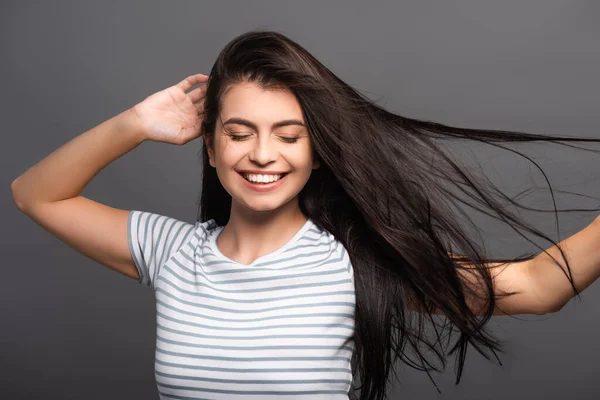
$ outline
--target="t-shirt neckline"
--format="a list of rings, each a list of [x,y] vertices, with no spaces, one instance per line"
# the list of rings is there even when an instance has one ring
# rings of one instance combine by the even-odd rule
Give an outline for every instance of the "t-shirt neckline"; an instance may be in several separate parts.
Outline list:
[[[218,247],[217,241],[225,226],[219,226],[215,231],[211,238],[210,244],[213,251],[218,257],[242,267],[251,267],[262,262],[287,250],[312,226],[312,222],[309,217],[304,224],[294,235],[291,239],[279,248],[269,253],[259,257],[249,264],[244,264],[231,259],[223,254]]]

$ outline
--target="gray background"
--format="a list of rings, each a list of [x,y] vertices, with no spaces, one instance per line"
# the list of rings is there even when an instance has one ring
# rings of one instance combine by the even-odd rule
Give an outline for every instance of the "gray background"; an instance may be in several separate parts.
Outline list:
[[[535,133],[599,137],[600,2],[569,0],[439,1],[415,0],[364,4],[360,2],[201,1],[2,2],[0,16],[2,90],[0,111],[3,124],[0,179],[5,189],[1,197],[3,274],[0,304],[0,399],[145,399],[158,397],[153,375],[155,335],[155,314],[153,291],[76,253],[16,209],[9,187],[13,179],[67,141],[140,101],[194,73],[208,73],[220,49],[237,35],[254,28],[276,29],[303,45],[343,80],[370,95],[377,103],[399,114],[467,127],[518,130]],[[485,360],[470,347],[461,385],[453,386],[453,358],[445,373],[433,375],[444,394],[438,395],[426,374],[401,366],[401,384],[391,388],[390,399],[598,399],[600,388],[600,285],[594,284],[582,294],[583,302],[572,300],[561,312],[542,316],[495,317],[491,322],[495,333],[508,342],[502,367]],[[81,194],[114,207],[155,212],[194,222],[200,187],[199,139],[182,146],[147,142],[102,170]],[[543,168],[555,187],[599,197],[598,155],[548,144],[522,146]],[[544,187],[541,174],[529,163],[505,151],[465,151],[465,164],[477,156],[487,174],[511,193],[533,184]],[[538,250],[507,229],[479,218],[490,252],[497,256],[513,256]],[[560,213],[561,240],[590,224],[595,212]],[[553,238],[558,239],[553,215],[522,211],[522,215]],[[557,207],[598,208],[596,200],[557,194]],[[531,206],[552,208],[548,190],[522,201]]]

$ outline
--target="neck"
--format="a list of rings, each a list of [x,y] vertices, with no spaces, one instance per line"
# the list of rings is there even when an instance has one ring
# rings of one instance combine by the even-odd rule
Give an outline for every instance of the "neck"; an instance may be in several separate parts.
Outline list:
[[[243,264],[250,264],[256,259],[279,249],[293,237],[307,221],[307,217],[301,212],[296,199],[276,210],[265,212],[258,212],[241,205],[232,204],[230,219],[219,236],[217,244],[221,252],[230,259]]]

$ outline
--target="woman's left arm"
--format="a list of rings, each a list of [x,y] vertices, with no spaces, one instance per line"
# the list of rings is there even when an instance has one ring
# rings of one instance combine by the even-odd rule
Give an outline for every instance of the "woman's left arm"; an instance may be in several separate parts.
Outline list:
[[[600,277],[600,215],[588,226],[559,243],[568,261],[574,285],[580,293]],[[532,279],[537,292],[544,296],[548,312],[558,312],[575,294],[567,277],[569,273],[559,249],[555,245],[534,257],[530,266]],[[560,270],[556,263],[547,253],[554,257],[561,266]]]
[[[494,315],[534,314],[540,315],[557,312],[575,295],[571,283],[568,279],[568,270],[559,249],[555,245],[529,260],[509,263],[492,263],[486,264],[491,273],[494,284],[494,295],[502,295],[513,291],[518,293],[497,299],[495,304]],[[600,277],[600,216],[583,229],[559,243],[568,261],[574,285],[581,292]],[[485,308],[482,293],[476,295],[466,295],[466,302],[476,315],[483,315]],[[463,269],[459,270],[461,277],[473,283],[477,281],[473,275]],[[460,265],[469,266],[466,262],[459,261]],[[550,256],[551,255],[560,264],[560,268]],[[480,288],[476,282],[475,288]]]
[[[493,315],[535,314],[540,315],[557,312],[575,295],[569,280],[565,262],[557,246],[553,246],[529,260],[505,263],[486,263],[492,277],[496,299]],[[569,263],[573,282],[579,293],[600,277],[600,215],[588,226],[559,243]],[[469,286],[478,293],[473,294],[466,291],[465,301],[475,315],[484,315],[487,302],[486,293],[477,274],[468,272],[474,268],[467,262],[457,260],[464,260],[464,256],[448,252],[449,256],[465,267],[458,270],[461,279],[469,282]],[[406,298],[408,311],[425,312],[424,306],[409,294]],[[436,308],[432,312],[443,316],[443,311]],[[561,267],[561,269],[550,256],[554,257]],[[498,297],[513,292],[517,294]]]

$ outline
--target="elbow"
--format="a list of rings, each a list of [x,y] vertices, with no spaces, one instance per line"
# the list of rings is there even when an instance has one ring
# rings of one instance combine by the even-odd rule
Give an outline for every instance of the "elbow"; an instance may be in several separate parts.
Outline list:
[[[562,301],[562,299],[554,301],[550,302],[546,305],[546,306],[542,308],[541,312],[536,313],[539,315],[542,315],[555,313],[561,311],[564,306],[566,305],[566,301]]]
[[[571,296],[565,292],[563,287],[558,287],[554,281],[549,280],[542,270],[548,264],[544,261],[538,261],[537,257],[528,262],[526,273],[527,289],[530,307],[534,314],[542,315],[555,313],[561,311],[568,301],[570,300]]]
[[[16,180],[11,183],[11,191],[13,199],[14,202],[18,209],[19,208],[20,210],[21,204],[21,203],[17,198],[15,194],[15,184]]]
[[[13,200],[16,206],[19,210],[23,211],[24,207],[24,204],[19,199],[17,195],[16,197],[15,190],[15,184],[16,180],[11,183],[11,191],[13,198]]]

